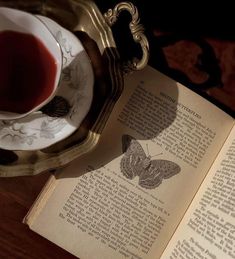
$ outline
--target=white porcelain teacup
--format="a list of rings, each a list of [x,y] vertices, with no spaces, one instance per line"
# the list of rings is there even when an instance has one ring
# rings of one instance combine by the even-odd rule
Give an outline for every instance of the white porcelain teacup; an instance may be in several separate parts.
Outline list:
[[[60,46],[53,35],[46,26],[35,16],[26,12],[10,8],[0,7],[0,120],[11,120],[23,117],[33,112],[38,110],[53,98],[58,87],[62,68],[62,52]]]

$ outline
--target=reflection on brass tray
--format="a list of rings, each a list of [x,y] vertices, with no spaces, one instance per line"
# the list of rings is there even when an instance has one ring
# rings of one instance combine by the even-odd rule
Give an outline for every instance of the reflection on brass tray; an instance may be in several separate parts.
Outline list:
[[[50,102],[41,108],[41,111],[47,115],[51,117],[61,117],[66,116],[69,112],[71,107],[66,99],[61,96],[55,96]]]

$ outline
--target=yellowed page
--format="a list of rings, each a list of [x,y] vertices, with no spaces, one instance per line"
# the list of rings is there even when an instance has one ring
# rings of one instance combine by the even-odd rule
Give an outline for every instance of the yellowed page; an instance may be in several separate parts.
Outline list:
[[[178,258],[192,258],[199,259],[203,258],[207,259],[219,259],[223,258],[230,259],[235,259],[235,127],[209,172],[196,196],[168,246],[165,252],[161,258]]]
[[[44,207],[30,225],[32,229],[82,259],[139,258],[159,258],[208,170],[230,131],[233,124],[233,119],[208,102],[186,88],[151,68],[148,67],[142,71],[133,73],[126,78],[124,92],[113,112],[96,150],[76,160],[58,176],[57,186]]]

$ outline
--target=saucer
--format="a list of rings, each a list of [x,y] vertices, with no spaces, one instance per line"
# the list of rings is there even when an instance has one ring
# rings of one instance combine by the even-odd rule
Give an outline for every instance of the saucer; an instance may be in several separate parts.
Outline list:
[[[64,139],[70,135],[78,128],[90,109],[93,93],[94,76],[90,59],[89,58],[80,41],[72,33],[49,18],[40,15],[36,15],[49,29],[60,44],[63,54],[63,68],[59,85],[56,95],[61,96],[69,102],[70,110],[68,114],[64,117],[50,117],[40,111],[35,112],[23,118],[15,120],[0,120],[0,148],[11,150],[37,150],[45,148],[54,144]]]

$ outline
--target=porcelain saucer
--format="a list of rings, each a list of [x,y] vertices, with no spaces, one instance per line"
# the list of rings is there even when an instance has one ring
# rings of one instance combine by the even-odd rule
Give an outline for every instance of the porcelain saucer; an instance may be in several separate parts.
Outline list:
[[[90,59],[89,58],[81,43],[76,36],[52,20],[46,17],[38,15],[37,17],[49,28],[59,43],[63,53],[63,68],[60,82],[57,94],[56,95],[64,97],[68,101],[71,108],[68,114],[64,117],[50,117],[39,111],[20,119],[7,121],[0,120],[0,148],[11,150],[37,150],[45,148],[71,135],[80,125],[90,108],[93,95],[94,76]]]

